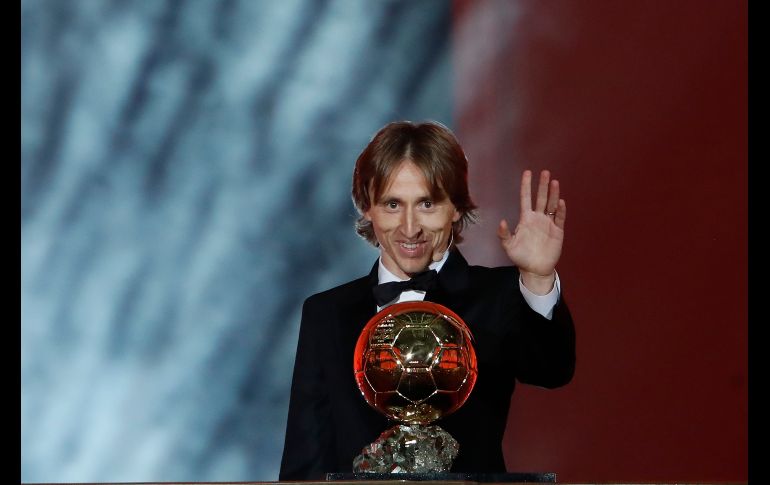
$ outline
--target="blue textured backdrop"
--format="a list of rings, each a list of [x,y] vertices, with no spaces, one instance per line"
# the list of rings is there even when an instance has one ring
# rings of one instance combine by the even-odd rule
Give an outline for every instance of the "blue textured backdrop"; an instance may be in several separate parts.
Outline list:
[[[353,160],[378,128],[392,119],[436,119],[451,126],[450,3],[442,0],[396,1],[23,0],[21,4],[22,143],[21,481],[237,481],[277,479],[301,303],[307,295],[364,274],[377,253],[353,233],[355,213],[348,193]]]

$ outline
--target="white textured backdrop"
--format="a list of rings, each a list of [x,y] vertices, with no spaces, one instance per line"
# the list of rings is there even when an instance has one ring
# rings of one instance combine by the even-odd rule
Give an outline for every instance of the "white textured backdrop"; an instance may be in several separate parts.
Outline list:
[[[304,297],[367,272],[377,253],[353,233],[355,214],[348,192],[354,158],[380,126],[393,119],[436,119],[451,126],[450,2],[439,0],[404,1],[196,0],[22,0],[21,5],[22,130],[21,481],[237,481],[277,479],[300,310]]]

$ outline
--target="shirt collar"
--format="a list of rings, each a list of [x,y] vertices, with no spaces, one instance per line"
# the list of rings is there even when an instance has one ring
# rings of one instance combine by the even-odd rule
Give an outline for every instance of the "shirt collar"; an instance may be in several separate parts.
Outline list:
[[[382,263],[382,256],[380,256],[378,266],[378,282],[379,284],[391,282],[405,281],[388,270]],[[439,272],[448,258],[450,251],[448,250],[444,252],[441,260],[437,262],[432,262],[428,267],[429,270],[435,270]]]

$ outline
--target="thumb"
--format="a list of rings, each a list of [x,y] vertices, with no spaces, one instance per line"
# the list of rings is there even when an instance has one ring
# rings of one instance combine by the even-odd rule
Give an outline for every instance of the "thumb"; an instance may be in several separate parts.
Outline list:
[[[506,220],[502,219],[499,224],[497,231],[497,235],[501,240],[505,240],[510,239],[512,235],[510,231]]]

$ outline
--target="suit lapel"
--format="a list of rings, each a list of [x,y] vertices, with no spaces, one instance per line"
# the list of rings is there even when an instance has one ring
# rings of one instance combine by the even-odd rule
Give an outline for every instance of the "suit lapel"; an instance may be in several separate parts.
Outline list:
[[[466,260],[458,250],[452,249],[446,262],[438,274],[439,287],[426,293],[425,301],[432,301],[444,305],[456,312],[461,311],[462,302],[466,299],[462,297],[470,287],[470,283],[469,268]]]
[[[349,300],[340,302],[340,314],[339,318],[342,323],[340,341],[343,346],[340,350],[347,362],[348,356],[352,360],[352,353],[361,332],[370,319],[376,314],[376,302],[372,293],[372,287],[378,284],[378,259],[374,264],[368,276],[360,279]],[[427,292],[425,300],[441,304],[458,313],[462,312],[465,305],[464,295],[470,287],[469,265],[458,249],[452,249],[448,258],[438,275],[439,283],[438,288]]]
[[[352,364],[353,352],[359,336],[361,332],[370,319],[376,314],[376,303],[372,291],[372,287],[377,284],[377,261],[368,276],[361,279],[349,301],[342,302],[340,320],[343,324],[339,331],[342,333],[340,341],[342,345],[341,351],[345,358]]]

